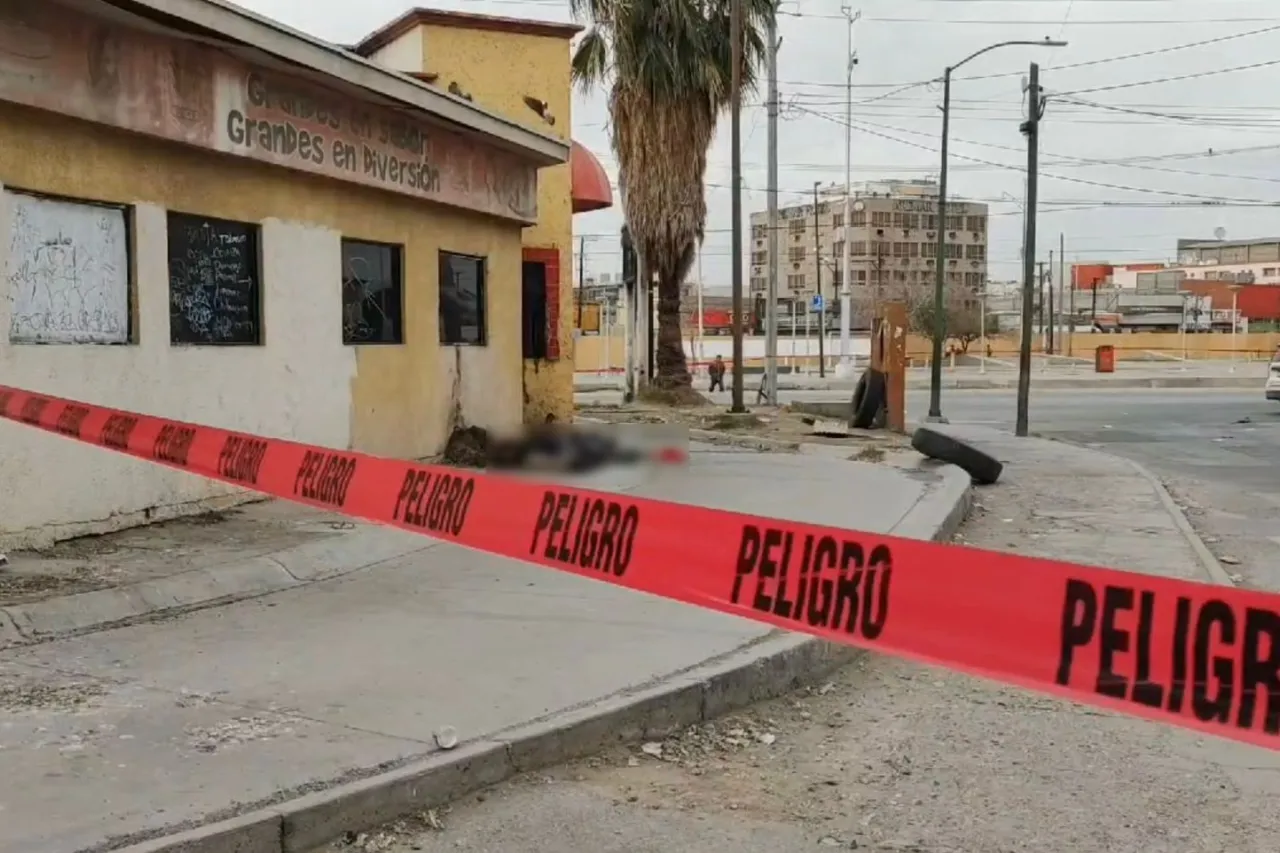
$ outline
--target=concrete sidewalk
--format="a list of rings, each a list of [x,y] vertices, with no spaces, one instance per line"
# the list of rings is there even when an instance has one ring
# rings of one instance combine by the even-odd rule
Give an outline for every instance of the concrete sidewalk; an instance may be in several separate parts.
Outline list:
[[[428,540],[428,548],[363,569],[218,608],[5,650],[0,659],[0,852],[41,853],[120,849],[198,853],[301,851],[403,812],[439,804],[515,773],[562,761],[625,740],[659,736],[822,676],[852,652],[741,620]],[[689,468],[601,471],[582,484],[598,488],[859,529],[928,537],[954,530],[967,504],[968,480],[958,469],[925,465],[905,470],[800,454],[758,454],[696,446]]]

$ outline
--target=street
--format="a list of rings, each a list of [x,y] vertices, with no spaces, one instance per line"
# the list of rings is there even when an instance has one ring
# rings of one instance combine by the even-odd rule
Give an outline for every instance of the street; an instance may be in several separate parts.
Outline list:
[[[1280,501],[1280,403],[1268,402],[1259,391],[1215,390],[1171,391],[1149,390],[1105,391],[1057,391],[1031,394],[1030,429],[1035,434],[1084,444],[1137,461],[1152,470],[1187,510],[1191,522],[1229,571],[1240,575],[1244,585],[1280,591],[1280,527],[1275,520]],[[983,424],[1013,430],[1016,394],[1004,391],[943,392],[942,413],[953,423]],[[928,393],[908,393],[908,421],[922,420],[928,408]]]

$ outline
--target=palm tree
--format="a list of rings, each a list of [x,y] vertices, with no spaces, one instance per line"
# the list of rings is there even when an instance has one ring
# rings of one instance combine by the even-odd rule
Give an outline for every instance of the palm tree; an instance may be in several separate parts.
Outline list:
[[[658,278],[658,326],[655,385],[668,388],[688,387],[691,383],[680,332],[680,286],[695,260],[696,248],[704,238],[707,209],[703,190],[708,154],[719,117],[730,105],[732,67],[731,0],[571,0],[574,17],[590,23],[573,56],[573,79],[584,90],[608,85],[612,147],[619,164],[620,195],[632,238],[646,270]],[[765,32],[775,13],[775,0],[742,0],[742,92],[752,92],[765,50]]]

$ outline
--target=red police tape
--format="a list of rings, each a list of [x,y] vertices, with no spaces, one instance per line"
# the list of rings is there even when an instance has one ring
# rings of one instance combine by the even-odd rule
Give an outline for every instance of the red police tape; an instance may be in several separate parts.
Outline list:
[[[1280,750],[1280,596],[683,505],[315,447],[99,407],[0,386],[0,416],[63,436],[272,495],[788,629],[996,679],[1088,703]]]

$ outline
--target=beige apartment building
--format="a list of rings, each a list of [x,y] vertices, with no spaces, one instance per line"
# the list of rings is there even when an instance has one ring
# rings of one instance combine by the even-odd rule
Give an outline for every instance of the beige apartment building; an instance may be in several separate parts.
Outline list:
[[[782,208],[779,213],[777,273],[779,297],[810,297],[820,291],[831,301],[842,285],[844,239],[850,240],[852,286],[929,284],[935,280],[936,248],[940,233],[937,221],[937,183],[930,181],[883,181],[855,186],[849,199],[850,223],[845,229],[845,187],[819,188],[816,202]],[[942,236],[946,244],[946,283],[979,289],[987,278],[988,209],[986,204],[957,200],[949,201]],[[750,294],[754,296],[766,294],[769,258],[768,213],[751,213]]]

